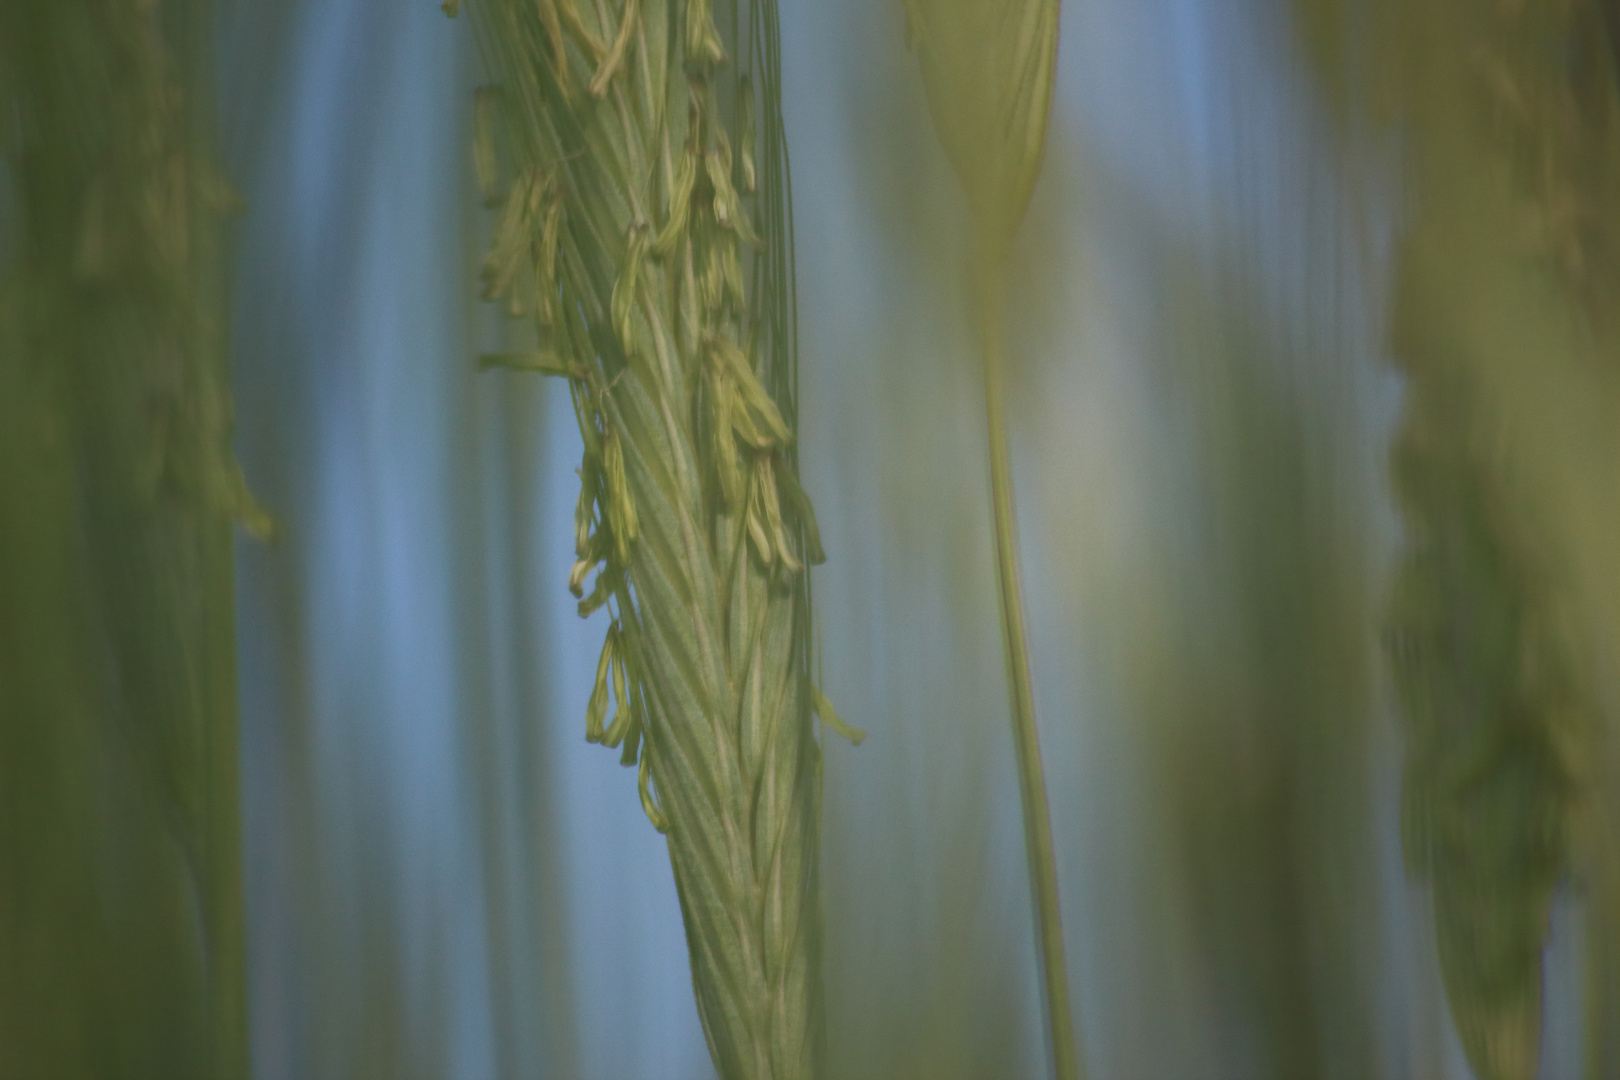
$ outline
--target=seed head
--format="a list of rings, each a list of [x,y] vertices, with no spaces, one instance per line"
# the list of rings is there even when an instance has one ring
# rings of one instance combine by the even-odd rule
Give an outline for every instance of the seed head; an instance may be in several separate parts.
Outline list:
[[[1025,212],[1042,161],[1054,78],[1058,27],[1058,0],[907,0],[908,36],[920,60],[930,108],[941,143],[966,190],[985,253],[1000,260]]]

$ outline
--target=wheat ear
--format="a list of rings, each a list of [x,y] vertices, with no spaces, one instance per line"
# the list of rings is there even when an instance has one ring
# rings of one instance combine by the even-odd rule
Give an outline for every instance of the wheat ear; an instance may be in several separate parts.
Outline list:
[[[587,713],[587,739],[623,749],[624,764],[639,764],[640,795],[651,821],[666,833],[685,925],[698,1013],[723,1080],[796,1080],[820,1076],[823,1044],[818,859],[820,756],[810,714],[823,700],[809,677],[809,593],[803,563],[821,560],[812,509],[796,478],[793,315],[785,147],[780,126],[776,11],[769,0],[573,0],[484,0],[468,4],[499,85],[476,158],[487,175],[506,157],[512,174],[484,275],[488,294],[533,317],[538,347],[485,361],[567,377],[584,444],[572,587],[582,616],[605,607],[612,616]]]

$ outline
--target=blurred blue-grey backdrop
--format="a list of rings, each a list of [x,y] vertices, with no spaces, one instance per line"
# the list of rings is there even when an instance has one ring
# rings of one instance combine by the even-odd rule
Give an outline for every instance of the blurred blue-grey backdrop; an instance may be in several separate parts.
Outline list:
[[[1094,1076],[1139,1078],[1466,1077],[1441,996],[1425,902],[1401,870],[1396,825],[1398,745],[1374,634],[1398,529],[1385,490],[1384,457],[1401,389],[1381,358],[1395,203],[1390,173],[1344,157],[1305,70],[1285,5],[1261,0],[1089,0],[1065,5],[1051,147],[1013,270],[1014,439],[1039,708],[1052,797],[1074,999]],[[237,227],[232,332],[240,453],[250,484],[281,526],[274,543],[239,542],[239,616],[253,1057],[260,1080],[384,1077],[704,1080],[713,1075],[691,997],[679,912],[662,840],[642,816],[631,773],[582,738],[600,626],[579,622],[566,590],[578,438],[563,388],[472,363],[505,329],[475,293],[486,219],[473,193],[469,122],[478,65],[467,27],[427,0],[223,0],[220,61],[223,156],[250,209]],[[897,1],[782,0],[786,111],[798,238],[803,470],[830,557],[814,581],[826,689],[867,743],[827,745],[824,854],[831,1075],[839,1079],[1038,1077],[1046,1071],[994,597],[979,385],[963,310],[958,196],[932,135]],[[1545,1077],[1579,1074],[1578,931],[1567,903],[1554,922]]]

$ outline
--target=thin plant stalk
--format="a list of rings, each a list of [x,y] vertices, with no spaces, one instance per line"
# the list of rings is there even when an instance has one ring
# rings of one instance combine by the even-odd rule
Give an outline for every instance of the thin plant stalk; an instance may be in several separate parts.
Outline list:
[[[1001,617],[1026,840],[1053,1069],[1058,1080],[1080,1080],[1081,1057],[1070,1011],[1053,843],[1035,717],[1019,579],[1013,492],[1005,418],[1000,312],[1004,266],[1042,164],[1051,105],[1058,35],[1059,0],[905,0],[908,40],[918,55],[935,129],[967,196],[974,237],[972,289],[984,376]]]
[[[1080,1080],[1082,1073],[1069,999],[1054,846],[1035,712],[1019,563],[1014,494],[1004,400],[1005,359],[1001,343],[999,274],[985,273],[978,282],[978,323],[986,410],[1000,610],[1012,727],[1017,757],[1027,861],[1035,910],[1039,960],[1043,978],[1047,1028],[1055,1076],[1060,1080]]]

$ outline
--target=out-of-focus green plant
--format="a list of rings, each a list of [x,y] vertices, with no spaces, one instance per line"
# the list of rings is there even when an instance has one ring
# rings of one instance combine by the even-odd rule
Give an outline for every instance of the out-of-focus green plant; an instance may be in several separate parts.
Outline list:
[[[1620,405],[1612,359],[1620,338],[1620,110],[1620,26],[1612,5],[1595,0],[1381,3],[1358,9],[1329,0],[1300,3],[1344,101],[1401,121],[1412,213],[1397,267],[1392,346],[1408,380],[1405,416],[1392,467],[1407,537],[1390,616],[1389,637],[1407,729],[1404,823],[1408,861],[1432,882],[1440,964],[1451,1011],[1471,1063],[1482,1080],[1523,1080],[1536,1072],[1541,1037],[1542,953],[1555,889],[1570,870],[1586,868],[1600,943],[1613,921],[1612,864],[1614,733],[1604,737],[1598,673],[1612,666],[1616,604],[1613,408]],[[1594,946],[1592,1070],[1605,1076],[1597,1030],[1613,1021],[1599,1006],[1613,958]]]
[[[1000,269],[1028,206],[1044,155],[1055,72],[1059,7],[1057,0],[905,0],[908,39],[918,56],[936,130],[969,201],[980,250],[976,254],[984,269]]]
[[[1056,61],[1059,3],[1055,0],[906,0],[908,35],[918,55],[935,127],[968,198],[974,229],[973,290],[984,375],[1001,614],[1030,873],[1035,900],[1047,1022],[1055,1074],[1062,1080],[1077,1078],[1083,1069],[1070,1009],[1050,817],[1040,754],[1021,594],[1010,455],[1005,427],[1004,368],[1001,322],[1003,274],[1012,241],[1027,208],[1044,154]]]
[[[484,273],[487,296],[534,320],[536,348],[485,357],[485,363],[566,377],[584,442],[572,588],[582,617],[605,607],[612,615],[587,711],[586,739],[623,750],[623,763],[639,766],[641,800],[651,821],[667,835],[685,922],[699,1013],[716,1066],[726,1080],[792,1080],[820,1075],[823,1055],[819,873],[820,758],[810,713],[840,727],[809,674],[810,610],[806,563],[822,560],[811,504],[796,479],[793,290],[775,3],[770,0],[629,0],[592,6],[569,0],[486,0],[468,6],[499,84],[480,93],[475,157],[487,199],[502,207]]]
[[[1531,1077],[1538,1061],[1541,1014],[1541,952],[1555,886],[1567,866],[1571,819],[1579,789],[1579,749],[1589,736],[1592,707],[1569,666],[1576,651],[1546,583],[1536,577],[1537,562],[1516,535],[1520,530],[1486,463],[1470,452],[1470,387],[1429,374],[1412,392],[1394,466],[1409,543],[1399,571],[1390,626],[1397,682],[1407,721],[1404,840],[1410,865],[1432,881],[1440,965],[1459,1033],[1481,1078]]]
[[[248,499],[229,450],[231,416],[223,354],[218,219],[235,201],[208,156],[210,4],[177,0],[0,1],[0,164],[7,249],[0,271],[0,868],[0,1073],[9,1077],[245,1077],[247,1054],[230,520],[267,525]]]

